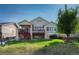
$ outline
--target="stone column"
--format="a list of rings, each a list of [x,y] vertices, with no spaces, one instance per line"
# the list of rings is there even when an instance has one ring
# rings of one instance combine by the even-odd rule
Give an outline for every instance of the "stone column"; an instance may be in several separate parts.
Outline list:
[[[19,40],[19,37],[18,28],[16,28],[16,40]]]
[[[45,32],[45,39],[49,39],[47,29],[47,27],[44,28]]]
[[[30,29],[31,41],[33,39],[32,30],[32,25],[31,25]]]
[[[47,34],[46,36],[47,33],[46,32],[46,27],[44,27],[45,33],[44,31],[45,35],[44,38],[46,39]]]

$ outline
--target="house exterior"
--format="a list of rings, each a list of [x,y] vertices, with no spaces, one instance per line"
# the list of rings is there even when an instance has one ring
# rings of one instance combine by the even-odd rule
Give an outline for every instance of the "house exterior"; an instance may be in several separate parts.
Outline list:
[[[22,21],[18,23],[20,27],[19,32],[19,39],[32,39],[32,24],[29,22],[25,20]]]
[[[15,23],[11,23],[10,22],[6,23],[0,23],[0,39],[7,38],[16,38],[14,39],[18,40],[18,27]]]
[[[56,24],[53,22],[49,22],[41,17],[38,17],[33,20],[29,22],[26,20],[24,20],[18,23],[18,24],[21,28],[19,29],[19,33],[18,36],[19,34],[19,39],[49,39],[51,37],[49,36],[56,33]]]
[[[50,37],[50,35],[56,34],[56,24],[54,22],[50,22],[46,25],[45,25],[44,29],[45,27],[45,39],[49,39]]]
[[[0,39],[7,38],[13,38],[17,40],[22,39],[28,40],[41,39],[50,39],[50,35],[57,33],[56,32],[56,24],[54,22],[50,22],[46,20],[41,17],[38,17],[36,18],[31,21],[24,20],[18,23],[19,24],[8,22],[4,23],[0,23]]]

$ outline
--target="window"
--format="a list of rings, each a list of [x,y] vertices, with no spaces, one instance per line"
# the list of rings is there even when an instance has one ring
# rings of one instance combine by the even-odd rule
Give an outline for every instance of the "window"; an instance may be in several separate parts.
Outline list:
[[[54,28],[54,31],[56,31],[56,28]]]
[[[49,31],[49,28],[47,26],[47,31]]]
[[[51,31],[53,31],[55,29],[52,27]]]
[[[53,27],[47,27],[47,31],[52,31],[57,30]]]
[[[33,30],[37,31],[41,31],[45,29],[44,28],[40,26],[35,26],[34,25]]]

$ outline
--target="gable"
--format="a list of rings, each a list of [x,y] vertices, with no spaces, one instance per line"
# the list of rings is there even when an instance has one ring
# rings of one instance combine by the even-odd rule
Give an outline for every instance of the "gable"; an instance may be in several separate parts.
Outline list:
[[[18,23],[20,25],[31,25],[31,23],[26,20],[24,20]]]
[[[49,22],[44,19],[40,17],[38,17],[31,21],[32,24],[38,26],[43,26],[49,23]]]
[[[53,22],[51,22],[46,25],[44,26],[47,27],[56,27],[56,24]]]

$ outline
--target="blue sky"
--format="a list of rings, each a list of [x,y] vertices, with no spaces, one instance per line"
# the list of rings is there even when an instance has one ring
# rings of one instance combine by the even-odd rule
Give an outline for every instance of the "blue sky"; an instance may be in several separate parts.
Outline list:
[[[26,20],[30,21],[37,17],[42,17],[47,20],[50,21],[54,21],[55,22],[56,21],[59,8],[63,9],[64,7],[64,5],[62,4],[0,4],[0,22],[16,22],[16,23],[21,21],[22,20],[26,19]],[[79,5],[74,5],[76,4],[72,5],[68,5],[68,8],[75,7],[75,6],[79,6]]]

